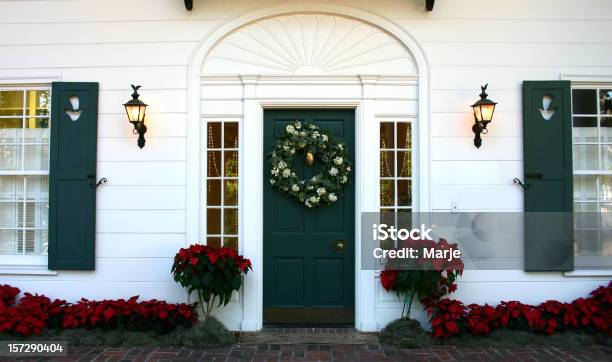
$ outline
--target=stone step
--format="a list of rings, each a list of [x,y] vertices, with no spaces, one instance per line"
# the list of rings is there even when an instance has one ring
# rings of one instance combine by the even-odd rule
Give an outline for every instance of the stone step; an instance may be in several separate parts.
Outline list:
[[[242,345],[265,344],[272,344],[338,344],[346,345],[357,344],[379,344],[378,333],[365,333],[356,331],[354,328],[265,328],[261,331],[257,332],[242,332],[238,339],[238,344]]]

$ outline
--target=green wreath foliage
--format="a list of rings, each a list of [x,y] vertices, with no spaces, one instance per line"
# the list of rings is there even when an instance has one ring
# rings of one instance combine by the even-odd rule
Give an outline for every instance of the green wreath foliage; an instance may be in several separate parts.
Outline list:
[[[294,121],[288,125],[278,138],[270,156],[271,167],[270,172],[270,183],[273,187],[310,208],[326,204],[332,204],[337,201],[344,185],[349,182],[352,166],[345,144],[337,140],[333,135],[311,123],[307,122]],[[296,173],[291,167],[295,158],[299,151],[303,151],[305,155],[311,152],[320,167],[320,173],[307,180],[299,179]]]

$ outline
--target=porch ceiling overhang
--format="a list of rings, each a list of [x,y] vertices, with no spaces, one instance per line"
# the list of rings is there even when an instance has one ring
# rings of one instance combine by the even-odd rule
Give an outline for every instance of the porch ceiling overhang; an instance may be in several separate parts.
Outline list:
[[[432,11],[434,6],[435,0],[426,0],[426,10],[428,11]],[[184,0],[184,3],[187,10],[190,11],[193,9],[193,0]]]

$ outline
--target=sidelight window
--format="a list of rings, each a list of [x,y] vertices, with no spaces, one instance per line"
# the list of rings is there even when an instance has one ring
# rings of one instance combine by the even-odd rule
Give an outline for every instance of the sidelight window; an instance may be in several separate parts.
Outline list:
[[[238,249],[239,219],[239,121],[221,120],[219,121],[208,121],[207,126],[207,138],[205,163],[206,223],[206,239],[207,245],[216,246],[223,246]]]

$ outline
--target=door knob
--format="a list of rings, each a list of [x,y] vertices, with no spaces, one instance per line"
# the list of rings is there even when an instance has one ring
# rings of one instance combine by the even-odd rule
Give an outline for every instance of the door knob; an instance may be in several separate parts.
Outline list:
[[[339,252],[339,253],[344,251],[346,246],[344,240],[337,240],[333,242],[334,251]]]

